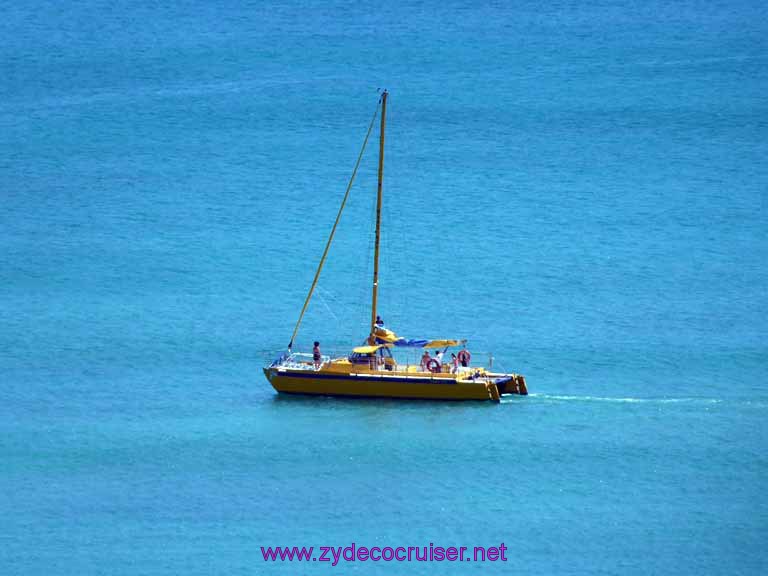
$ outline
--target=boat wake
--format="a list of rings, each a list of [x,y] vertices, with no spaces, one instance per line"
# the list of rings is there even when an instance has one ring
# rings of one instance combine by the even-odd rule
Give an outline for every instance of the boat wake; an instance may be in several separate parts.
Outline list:
[[[651,398],[617,397],[587,396],[567,395],[554,395],[533,393],[528,396],[537,399],[567,402],[569,401],[580,402],[600,402],[623,403],[639,403],[662,404],[687,403],[688,404],[717,404],[723,401],[719,399],[707,398],[695,398],[691,397],[683,398]]]

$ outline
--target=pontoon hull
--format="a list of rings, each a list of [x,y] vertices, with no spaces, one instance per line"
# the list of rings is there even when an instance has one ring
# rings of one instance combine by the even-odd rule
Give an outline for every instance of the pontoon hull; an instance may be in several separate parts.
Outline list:
[[[519,375],[494,374],[492,378],[476,379],[460,379],[453,375],[416,376],[381,373],[359,374],[324,374],[320,372],[282,369],[268,366],[264,371],[267,378],[278,393],[335,396],[447,400],[481,400],[498,402],[503,394],[527,394],[524,378]]]

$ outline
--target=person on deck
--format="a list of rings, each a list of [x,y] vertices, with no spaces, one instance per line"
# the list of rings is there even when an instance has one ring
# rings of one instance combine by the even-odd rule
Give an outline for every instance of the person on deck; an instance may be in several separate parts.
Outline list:
[[[375,325],[378,327],[384,327],[384,322],[382,318],[378,315],[376,316]]]
[[[421,358],[421,364],[420,362],[421,371],[425,372],[428,371],[428,364],[432,359],[430,355],[428,350],[425,350]]]
[[[441,367],[442,365],[442,360],[444,353],[444,351],[438,351],[436,354],[436,358]]]
[[[458,373],[458,359],[455,353],[451,353],[451,372],[455,374]]]
[[[319,346],[321,344],[315,340],[313,350],[313,360],[315,369],[317,370],[320,368],[322,356]]]

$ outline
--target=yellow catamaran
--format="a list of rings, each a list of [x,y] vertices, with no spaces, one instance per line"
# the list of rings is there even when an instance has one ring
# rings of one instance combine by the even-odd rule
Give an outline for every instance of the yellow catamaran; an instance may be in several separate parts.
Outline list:
[[[377,314],[379,259],[386,108],[388,94],[384,90],[370,124],[363,145],[312,284],[293,332],[287,351],[264,369],[266,377],[277,392],[292,394],[414,399],[457,400],[488,400],[499,402],[502,395],[512,394],[527,395],[525,378],[519,374],[496,373],[481,367],[471,366],[471,356],[466,347],[466,340],[411,340],[399,337],[385,327]],[[379,109],[381,113],[380,126],[377,198],[371,318],[369,335],[364,345],[353,348],[349,355],[335,358],[320,355],[316,349],[313,354],[293,352],[293,343],[322,269]],[[424,349],[419,365],[399,363],[392,352],[402,348]],[[450,362],[443,362],[442,352],[431,358],[430,350],[446,351],[452,348],[459,349]]]

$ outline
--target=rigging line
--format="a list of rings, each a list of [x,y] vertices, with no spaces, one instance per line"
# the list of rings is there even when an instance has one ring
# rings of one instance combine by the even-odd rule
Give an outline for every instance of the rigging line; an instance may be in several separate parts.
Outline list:
[[[371,121],[349,182],[335,221],[319,264],[312,284],[309,291],[295,327],[288,346],[288,350],[290,351],[304,315],[318,280],[336,230],[337,226],[339,222],[353,183],[367,143],[377,117],[382,98],[380,98]]]
[[[322,290],[318,290],[318,294],[317,295],[318,297],[335,321],[339,324],[339,319],[334,313],[328,304],[325,297],[324,297],[322,293],[323,292]]]

